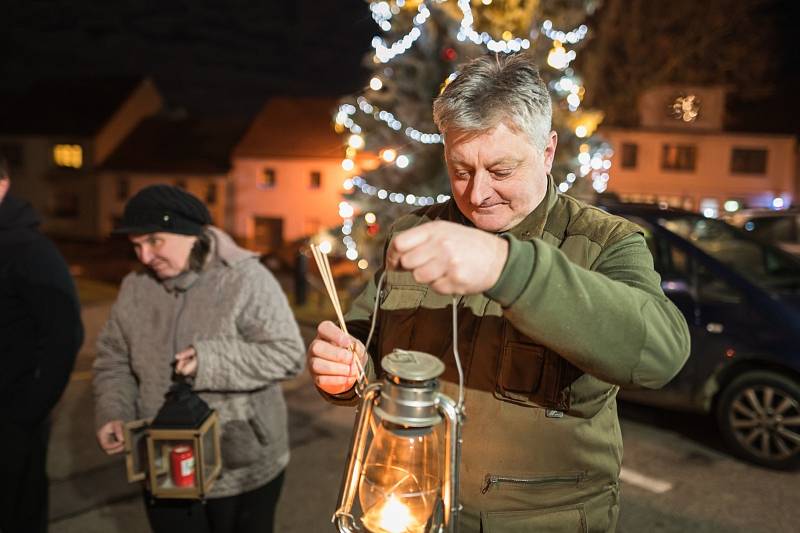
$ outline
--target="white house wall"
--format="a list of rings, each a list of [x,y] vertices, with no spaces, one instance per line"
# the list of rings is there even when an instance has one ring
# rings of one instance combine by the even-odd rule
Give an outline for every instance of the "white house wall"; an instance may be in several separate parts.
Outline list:
[[[716,198],[721,204],[727,199],[742,199],[752,206],[767,206],[773,197],[781,196],[788,202],[797,201],[796,176],[796,140],[791,136],[743,134],[733,133],[698,134],[615,129],[605,129],[600,132],[610,143],[615,152],[609,174],[608,190],[624,196],[636,195],[661,198],[673,197],[692,198],[695,209],[703,198]],[[749,175],[731,173],[731,153],[733,148],[767,149],[768,153],[766,171],[763,175]],[[666,170],[661,168],[662,148],[663,144],[683,144],[696,146],[696,160],[695,169],[691,171]],[[627,169],[621,167],[621,147],[625,142],[638,145],[637,163],[635,168]]]

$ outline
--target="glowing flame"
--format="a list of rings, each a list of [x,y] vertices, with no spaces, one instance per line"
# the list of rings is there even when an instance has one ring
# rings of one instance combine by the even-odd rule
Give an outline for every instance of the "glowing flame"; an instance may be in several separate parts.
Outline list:
[[[390,533],[401,533],[409,529],[415,521],[408,508],[392,494],[379,512],[379,527],[384,530]]]
[[[409,508],[404,504],[393,493],[382,505],[373,507],[363,518],[364,523],[370,531],[377,531],[383,533],[401,533],[414,532],[420,530],[421,523],[414,516]]]

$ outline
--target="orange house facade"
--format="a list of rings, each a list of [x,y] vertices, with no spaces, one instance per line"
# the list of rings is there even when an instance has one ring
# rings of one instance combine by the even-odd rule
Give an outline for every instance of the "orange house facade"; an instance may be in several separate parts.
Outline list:
[[[720,88],[662,87],[645,94],[640,102],[639,108],[642,125],[638,128],[602,128],[600,132],[614,150],[607,191],[615,193],[624,201],[668,204],[712,216],[746,207],[784,208],[798,201],[797,141],[793,136],[759,133],[730,132],[723,129],[724,92]]]
[[[234,151],[229,185],[232,191],[232,233],[252,249],[263,251],[274,249],[285,243],[313,235],[326,228],[338,226],[342,220],[338,214],[338,204],[342,201],[343,183],[349,174],[341,166],[343,156],[342,139],[332,130],[331,119],[337,101],[330,99],[298,98],[274,98],[269,101],[255,119]]]
[[[29,96],[30,105],[0,111],[0,152],[10,163],[15,193],[31,201],[44,216],[44,230],[53,236],[77,239],[107,239],[119,218],[128,199],[143,187],[159,183],[173,184],[193,193],[206,203],[215,222],[248,248],[265,253],[296,240],[316,235],[343,224],[339,213],[344,181],[354,173],[343,170],[344,139],[334,132],[332,120],[338,101],[333,98],[271,98],[255,117],[194,117],[165,109],[159,92],[149,79],[121,80],[120,87],[107,85],[97,88],[109,93],[100,106],[94,93],[83,94],[84,105],[61,109],[63,117],[53,112],[45,113],[37,123],[27,111],[49,101],[50,92]]]

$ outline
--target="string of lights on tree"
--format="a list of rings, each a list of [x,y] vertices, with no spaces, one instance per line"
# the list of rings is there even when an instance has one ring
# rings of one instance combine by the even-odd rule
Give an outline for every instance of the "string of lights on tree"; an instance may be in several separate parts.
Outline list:
[[[414,164],[412,144],[435,145],[444,143],[440,133],[405,123],[393,112],[377,104],[370,96],[381,90],[389,79],[390,68],[384,68],[371,78],[367,88],[353,100],[340,104],[334,119],[336,131],[340,133],[349,132],[342,167],[345,171],[356,173],[344,181],[343,187],[347,195],[357,194],[390,204],[418,207],[449,201],[450,196],[444,193],[434,194],[393,190],[366,179],[358,167],[359,152],[365,150],[367,130],[381,126],[391,133],[403,134],[408,144],[380,149],[376,159],[377,165],[370,170],[393,167],[404,171]],[[546,60],[548,66],[561,74],[548,83],[552,92],[564,105],[569,114],[566,121],[577,138],[589,140],[602,119],[602,113],[580,109],[585,90],[580,79],[569,66],[577,56],[576,51],[567,48],[581,43],[588,35],[588,26],[581,24],[567,31],[555,28],[552,20],[546,18],[528,37],[515,37],[510,30],[503,31],[497,39],[487,31],[477,32],[474,7],[490,6],[494,0],[456,0],[460,16],[455,37],[459,42],[473,44],[495,53],[513,53],[529,49],[536,39],[545,38],[552,42]],[[446,0],[382,0],[370,2],[369,7],[373,19],[380,30],[387,33],[397,29],[396,16],[405,10],[410,17],[411,25],[390,43],[381,36],[375,36],[371,43],[373,50],[371,60],[374,65],[391,65],[418,44],[433,16],[432,10],[443,8]],[[568,191],[582,178],[590,178],[595,192],[605,191],[609,177],[611,151],[608,145],[584,142],[579,145],[573,171],[565,173],[557,188],[562,192]],[[341,232],[348,259],[357,260],[359,268],[366,269],[369,264],[361,255],[353,233],[356,210],[346,199],[339,204],[339,214],[343,220]],[[368,210],[364,215],[368,233],[375,232],[377,216]],[[441,90],[457,76],[458,72],[451,72],[442,80]],[[457,55],[453,49],[445,48],[442,56],[452,61]]]

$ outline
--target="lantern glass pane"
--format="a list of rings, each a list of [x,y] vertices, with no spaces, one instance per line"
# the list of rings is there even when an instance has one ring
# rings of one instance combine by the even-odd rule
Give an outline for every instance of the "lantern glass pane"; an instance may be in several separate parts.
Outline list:
[[[209,481],[217,469],[221,460],[220,455],[218,438],[216,438],[216,427],[212,427],[210,430],[205,432],[202,436],[202,467],[204,475],[204,481]]]
[[[125,443],[128,455],[126,459],[128,463],[128,471],[129,481],[135,481],[143,478],[146,471],[146,463],[147,451],[146,434],[148,421],[144,420],[137,420],[126,425]]]
[[[195,448],[193,439],[154,439],[155,455],[153,459],[155,467],[155,478],[158,489],[169,490],[192,489],[197,487],[198,479],[196,468],[197,451]]]
[[[435,507],[441,492],[442,472],[440,433],[436,428],[402,429],[383,423],[378,426],[367,454],[359,489],[359,498],[363,514],[362,521],[367,529],[373,532],[390,533],[411,533],[422,532]]]

